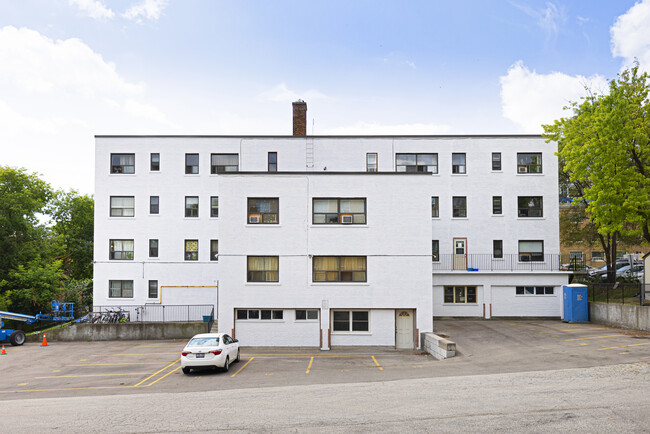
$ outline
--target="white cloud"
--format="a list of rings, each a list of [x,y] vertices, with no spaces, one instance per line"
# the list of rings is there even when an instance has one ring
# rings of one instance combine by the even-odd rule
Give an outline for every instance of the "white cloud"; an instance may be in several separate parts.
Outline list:
[[[121,15],[126,18],[138,22],[142,22],[143,18],[149,20],[157,20],[161,17],[163,10],[167,7],[168,1],[166,0],[144,0],[139,3],[131,6]]]
[[[102,1],[98,0],[68,0],[69,4],[77,7],[81,10],[87,13],[89,17],[99,19],[110,19],[114,17],[114,12],[110,9],[106,7]]]
[[[417,69],[416,65],[415,63],[410,61],[406,61],[406,64],[413,69]]]
[[[503,116],[519,125],[522,132],[529,133],[539,133],[543,131],[541,124],[548,124],[561,117],[571,115],[562,109],[571,101],[579,101],[581,97],[586,95],[585,86],[597,93],[605,92],[608,88],[607,80],[603,76],[595,75],[589,77],[579,76],[572,76],[558,72],[547,74],[539,74],[529,69],[519,60],[509,68],[505,76],[500,77],[502,108]]]
[[[304,100],[329,99],[326,95],[316,90],[311,89],[299,93],[288,89],[286,83],[281,83],[273,88],[260,94],[262,98],[277,102],[292,102],[300,99]]]
[[[629,66],[636,57],[639,60],[641,68],[650,72],[650,0],[644,0],[630,8],[627,12],[619,17],[610,29],[611,41],[611,51],[614,56],[624,58],[626,66]]]
[[[119,75],[115,66],[78,39],[52,40],[33,30],[8,26],[0,29],[0,132],[0,154],[4,165],[25,166],[44,175],[44,179],[58,187],[76,187],[85,192],[92,192],[93,154],[93,135],[105,133],[136,133],[146,131],[174,130],[175,126],[169,122],[161,111],[146,100],[145,84],[130,82]]]
[[[546,2],[545,7],[537,9],[535,9],[525,4],[520,4],[514,1],[510,1],[509,3],[535,20],[538,27],[542,29],[545,32],[548,43],[554,42],[562,26],[567,20],[567,16],[563,6],[558,6],[552,2]]]
[[[447,125],[427,124],[423,123],[405,124],[384,124],[374,121],[370,122],[359,122],[352,125],[328,129],[322,132],[316,132],[317,134],[330,135],[431,135],[446,134],[450,132],[451,127]]]

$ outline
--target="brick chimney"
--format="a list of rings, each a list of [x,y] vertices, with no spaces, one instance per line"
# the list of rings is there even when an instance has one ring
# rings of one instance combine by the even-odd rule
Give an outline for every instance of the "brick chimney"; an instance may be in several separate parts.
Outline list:
[[[306,118],[307,109],[307,105],[303,100],[299,100],[292,103],[293,109],[293,136],[306,136],[307,129]]]

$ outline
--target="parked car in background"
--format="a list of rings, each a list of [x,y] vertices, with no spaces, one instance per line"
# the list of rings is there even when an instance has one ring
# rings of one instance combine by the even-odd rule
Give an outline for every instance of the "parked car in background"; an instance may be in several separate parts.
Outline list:
[[[571,263],[563,264],[560,266],[560,270],[563,271],[573,271],[577,273],[588,273],[589,271],[594,269],[594,268],[588,265],[581,263],[575,263]]]
[[[181,353],[181,366],[184,374],[189,374],[191,369],[208,367],[221,368],[225,371],[228,371],[230,363],[240,361],[240,352],[238,340],[232,338],[228,335],[223,333],[206,333],[196,335],[190,340]]]
[[[623,267],[617,271],[617,279],[621,278],[622,279],[630,281],[634,281],[643,282],[644,276],[644,264],[637,264],[632,266]]]
[[[600,279],[603,275],[607,276],[607,264],[599,268],[593,269],[588,271],[588,276],[593,279]],[[620,268],[631,265],[628,259],[619,259],[615,264],[614,268],[617,272]]]

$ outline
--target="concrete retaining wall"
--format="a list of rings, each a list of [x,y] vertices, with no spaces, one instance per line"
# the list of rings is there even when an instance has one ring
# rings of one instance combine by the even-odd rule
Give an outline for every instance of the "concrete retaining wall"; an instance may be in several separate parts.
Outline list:
[[[456,352],[456,344],[449,340],[441,337],[433,333],[422,333],[422,336],[421,340],[423,349],[435,357],[436,359],[441,360],[455,356]]]
[[[169,339],[188,339],[196,334],[208,332],[206,323],[198,322],[168,322],[164,323],[125,323],[97,324],[83,323],[45,332],[48,341],[98,341],[121,340],[146,340]],[[43,333],[27,336],[27,342],[41,342]]]
[[[611,304],[595,302],[589,302],[589,317],[591,322],[632,329],[650,331],[650,306],[630,305]]]

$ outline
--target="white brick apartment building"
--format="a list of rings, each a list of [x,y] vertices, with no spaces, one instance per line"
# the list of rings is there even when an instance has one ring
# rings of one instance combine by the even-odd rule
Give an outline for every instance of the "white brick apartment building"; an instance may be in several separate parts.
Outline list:
[[[559,271],[559,246],[556,145],[536,136],[305,136],[306,104],[294,103],[294,136],[96,136],[96,149],[94,305],[200,304],[215,305],[219,329],[233,334],[245,345],[293,345],[297,346],[384,345],[408,348],[419,347],[419,333],[433,330],[433,317],[561,317],[561,285],[567,284],[567,274]]]

